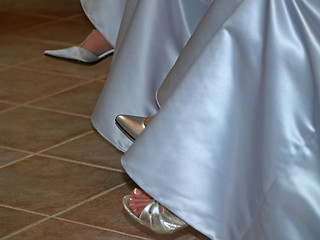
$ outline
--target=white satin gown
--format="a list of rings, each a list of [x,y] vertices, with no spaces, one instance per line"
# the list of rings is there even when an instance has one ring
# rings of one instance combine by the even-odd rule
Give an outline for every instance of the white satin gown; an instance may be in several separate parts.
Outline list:
[[[227,240],[320,240],[320,47],[320,0],[216,0],[209,9],[181,54],[177,62],[166,78],[157,95],[161,108],[150,124],[123,157],[122,162],[126,171],[140,187],[189,224],[212,239]],[[145,112],[118,112],[138,115]]]
[[[84,12],[88,18],[95,27],[108,41],[113,47],[115,47],[117,40],[121,23],[123,16],[126,3],[126,0],[80,0]]]
[[[92,117],[92,123],[99,133],[121,151],[126,151],[132,143],[127,137],[123,135],[115,125],[114,120],[118,114],[123,113],[144,116],[154,115],[158,110],[158,106],[155,97],[157,90],[176,61],[181,51],[210,5],[211,0],[163,0],[159,1],[151,0],[130,0],[126,1],[112,0],[83,0],[83,5],[86,13],[96,27],[115,47],[115,53],[108,78],[94,110]],[[114,9],[118,9],[117,14],[114,14]]]

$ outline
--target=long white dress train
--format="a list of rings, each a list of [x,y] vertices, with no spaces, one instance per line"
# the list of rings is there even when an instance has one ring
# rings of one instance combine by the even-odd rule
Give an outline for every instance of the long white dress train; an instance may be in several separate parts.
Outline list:
[[[122,151],[126,151],[132,142],[125,137],[114,124],[114,120],[115,116],[121,113],[134,114],[145,116],[151,115],[157,112],[158,108],[155,98],[156,92],[171,68],[199,22],[210,5],[211,0],[163,0],[159,1],[141,0],[131,0],[126,2],[119,32],[116,43],[111,69],[106,83],[95,108],[92,118],[92,123],[99,133]],[[108,15],[112,8],[108,7],[103,14]],[[95,4],[91,0],[90,5]],[[94,9],[91,15],[95,15]],[[104,31],[97,27],[102,33]]]
[[[158,93],[158,98],[161,108],[150,124],[123,157],[122,162],[126,171],[140,187],[189,224],[212,239],[279,240],[315,240],[320,238],[320,46],[320,0],[216,0],[211,6],[202,20],[173,68],[168,75]]]

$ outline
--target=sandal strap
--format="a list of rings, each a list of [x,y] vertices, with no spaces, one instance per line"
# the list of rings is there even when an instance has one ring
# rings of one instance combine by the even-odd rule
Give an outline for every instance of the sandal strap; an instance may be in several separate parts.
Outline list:
[[[168,210],[159,204],[157,201],[153,200],[147,205],[141,213],[139,217],[139,219],[140,223],[148,227],[152,230],[158,233],[170,233],[174,231],[183,227],[187,226],[187,224]],[[160,209],[160,208],[162,208],[162,213]]]

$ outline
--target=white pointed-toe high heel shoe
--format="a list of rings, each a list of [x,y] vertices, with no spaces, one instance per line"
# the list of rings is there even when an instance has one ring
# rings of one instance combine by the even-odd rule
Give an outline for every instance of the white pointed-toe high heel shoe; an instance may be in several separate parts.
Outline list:
[[[87,64],[94,64],[99,62],[105,58],[113,54],[114,53],[114,49],[109,50],[97,56],[89,51],[85,49],[80,46],[73,46],[68,48],[55,50],[48,50],[44,51],[44,54],[48,56],[59,58],[61,59],[74,61]]]
[[[145,121],[148,118],[135,116],[129,115],[118,115],[115,120],[116,125],[117,125],[122,132],[131,140],[134,141],[143,131],[146,128]]]
[[[177,231],[182,229],[188,226],[186,223],[164,207],[160,205],[157,201],[153,200],[147,205],[141,213],[139,217],[135,215],[130,207],[130,201],[131,197],[132,196],[128,195],[123,198],[123,205],[125,210],[134,220],[148,228],[154,232],[161,234],[170,234]]]

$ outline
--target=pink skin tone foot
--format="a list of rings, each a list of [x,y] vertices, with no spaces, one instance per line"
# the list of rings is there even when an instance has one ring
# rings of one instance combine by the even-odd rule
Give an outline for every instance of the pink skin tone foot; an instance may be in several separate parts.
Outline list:
[[[131,198],[129,202],[130,203],[130,207],[133,213],[138,217],[139,217],[144,208],[152,201],[153,201],[153,198],[143,191],[139,189],[135,188],[131,193]],[[162,211],[161,209],[160,207],[160,211]]]
[[[95,30],[91,32],[82,46],[84,49],[88,50],[97,56],[109,50],[113,49],[113,47],[111,45],[98,30]]]

